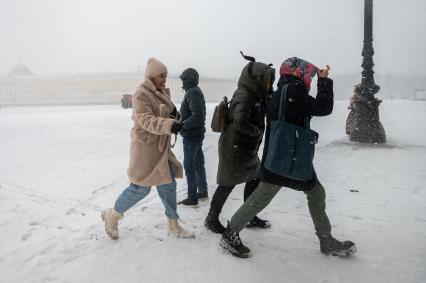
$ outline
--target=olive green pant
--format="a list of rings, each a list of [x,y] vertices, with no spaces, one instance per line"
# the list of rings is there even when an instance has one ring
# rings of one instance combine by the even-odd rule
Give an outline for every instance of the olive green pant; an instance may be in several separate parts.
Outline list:
[[[230,224],[232,230],[238,233],[242,230],[250,220],[267,206],[278,192],[281,188],[280,186],[271,184],[261,181],[259,185],[232,217]],[[330,235],[331,229],[330,223],[325,211],[326,207],[325,200],[325,191],[321,184],[317,182],[313,189],[305,192],[311,217],[318,235],[326,236]]]

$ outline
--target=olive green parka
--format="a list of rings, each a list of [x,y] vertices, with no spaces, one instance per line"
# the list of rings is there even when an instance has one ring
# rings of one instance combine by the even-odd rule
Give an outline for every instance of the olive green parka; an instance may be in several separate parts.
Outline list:
[[[227,186],[240,184],[257,178],[260,174],[260,161],[258,155],[258,151],[261,144],[265,126],[265,120],[266,106],[268,93],[272,93],[272,86],[275,76],[275,69],[269,65],[258,62],[250,62],[243,69],[238,82],[238,87],[233,96],[229,109],[227,126],[224,132],[220,135],[218,148],[219,154],[219,160],[217,178],[217,184]]]

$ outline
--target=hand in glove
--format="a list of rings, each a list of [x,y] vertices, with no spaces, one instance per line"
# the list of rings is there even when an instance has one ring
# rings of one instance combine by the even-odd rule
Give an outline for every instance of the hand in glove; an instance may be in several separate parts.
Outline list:
[[[182,128],[183,127],[183,123],[176,121],[175,120],[171,128],[171,133],[175,134],[177,135]]]
[[[177,110],[175,106],[169,116],[171,118],[177,118]]]

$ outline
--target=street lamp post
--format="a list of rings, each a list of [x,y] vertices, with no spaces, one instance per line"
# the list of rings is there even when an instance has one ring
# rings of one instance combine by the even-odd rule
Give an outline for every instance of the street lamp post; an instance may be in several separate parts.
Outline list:
[[[362,69],[363,67],[361,84],[355,85],[354,93],[351,99],[350,108],[351,110],[347,120],[346,131],[349,135],[351,141],[366,143],[386,143],[386,138],[385,131],[379,119],[379,106],[382,101],[373,96],[381,89],[374,81],[373,60],[374,51],[373,46],[372,28],[373,20],[373,0],[364,0],[364,43],[362,53],[363,58]]]

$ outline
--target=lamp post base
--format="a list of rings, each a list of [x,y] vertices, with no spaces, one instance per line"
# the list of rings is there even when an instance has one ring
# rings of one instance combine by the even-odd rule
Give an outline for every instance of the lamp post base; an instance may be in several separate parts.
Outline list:
[[[365,143],[386,143],[386,136],[385,131],[381,122],[379,118],[379,104],[382,102],[376,98],[373,98],[373,100],[366,100],[360,97],[351,104],[351,112],[348,117],[347,124],[347,133],[350,137],[350,141]]]
[[[372,124],[369,122],[370,123],[367,128],[356,124],[355,129],[353,129],[350,133],[350,140],[354,142],[367,143],[386,143],[386,136],[382,125],[380,121],[377,121]]]

